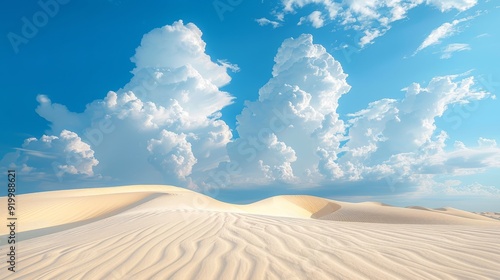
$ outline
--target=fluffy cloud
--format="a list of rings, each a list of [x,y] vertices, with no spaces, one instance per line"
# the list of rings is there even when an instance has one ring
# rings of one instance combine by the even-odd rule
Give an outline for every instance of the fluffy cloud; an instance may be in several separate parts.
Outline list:
[[[345,146],[347,153],[340,159],[340,163],[353,165],[357,167],[355,174],[365,174],[370,177],[380,178],[387,175],[389,169],[392,181],[396,180],[407,183],[415,183],[420,180],[429,178],[428,174],[454,174],[458,169],[468,170],[475,168],[500,167],[499,163],[489,159],[499,156],[499,150],[493,150],[487,151],[483,146],[476,149],[478,161],[490,163],[482,165],[474,164],[466,158],[471,154],[457,151],[446,151],[446,141],[448,137],[446,132],[438,130],[435,122],[449,107],[487,98],[490,93],[476,89],[473,76],[464,78],[457,75],[433,78],[426,87],[416,83],[405,89],[406,93],[405,98],[401,100],[384,99],[370,104],[368,108],[351,115],[349,134],[349,141]]]
[[[457,26],[462,23],[470,20],[474,17],[468,17],[466,18],[458,19],[451,22],[447,22],[435,29],[429,34],[413,54],[414,55],[427,47],[441,43],[442,39],[452,36],[458,32]]]
[[[448,134],[438,128],[436,122],[451,106],[459,106],[493,96],[475,86],[475,78],[464,75],[452,75],[433,78],[427,85],[413,84],[404,89],[406,93],[403,99],[383,99],[370,103],[367,108],[348,115],[348,120],[340,120],[337,110],[339,97],[351,90],[341,66],[322,46],[314,44],[310,35],[303,35],[297,38],[285,40],[276,55],[272,78],[260,89],[258,100],[246,103],[242,113],[237,117],[239,138],[228,144],[229,161],[218,166],[221,173],[229,163],[238,166],[236,174],[224,173],[227,177],[223,185],[271,185],[276,183],[306,186],[325,186],[334,184],[338,188],[364,186],[365,192],[377,193],[380,187],[392,187],[391,191],[405,192],[418,190],[434,184],[438,175],[461,175],[482,172],[487,169],[500,167],[500,151],[493,140],[481,138],[477,147],[467,148],[456,145],[453,150],[447,146]],[[373,189],[366,189],[369,184]]]
[[[471,50],[471,47],[467,44],[458,43],[454,43],[446,46],[447,47],[443,49],[442,54],[440,58],[443,59],[447,59],[451,58],[453,53],[463,51]]]
[[[184,25],[182,21],[177,21],[172,25],[168,25],[161,28],[157,28],[144,35],[141,41],[141,45],[137,48],[134,56],[131,60],[135,63],[136,67],[133,71],[134,74],[144,69],[150,69],[159,67],[167,69],[179,69],[189,65],[210,83],[218,87],[222,86],[228,83],[231,79],[227,72],[225,67],[211,61],[211,58],[205,52],[205,42],[201,39],[202,34],[201,30],[195,25],[191,23]]]
[[[377,135],[382,134],[376,139],[381,139],[377,153],[393,154],[411,152],[429,142],[436,130],[435,119],[442,116],[449,106],[456,104],[462,104],[470,101],[483,99],[489,95],[486,91],[474,90],[474,79],[470,77],[455,81],[459,76],[434,77],[425,88],[416,83],[405,89],[406,97],[399,102],[387,100],[381,104],[372,104],[368,110],[353,114],[356,118],[352,120],[353,126],[350,131],[360,129],[366,134]],[[365,138],[364,146],[373,143],[372,138]]]
[[[280,12],[275,12],[275,16],[282,21],[287,14],[295,13],[307,6],[314,6],[321,9],[301,18],[299,24],[310,22],[316,28],[322,27],[329,21],[335,21],[348,28],[359,32],[358,44],[362,47],[372,43],[378,37],[382,36],[390,29],[393,22],[406,18],[408,11],[420,5],[429,5],[438,8],[442,13],[451,10],[465,11],[473,7],[477,4],[477,0],[402,0],[398,1],[390,0],[372,0],[368,1],[360,0],[343,1],[339,2],[330,0],[281,0]]]
[[[109,92],[106,97],[88,104],[83,113],[70,112],[64,105],[54,104],[47,96],[39,95],[37,113],[48,121],[51,129],[41,139],[29,139],[15,155],[9,155],[10,160],[32,172],[26,176],[40,176],[39,170],[57,163],[55,173],[101,178],[116,183],[154,183],[177,184],[183,186],[195,186],[193,175],[202,176],[205,171],[216,166],[222,161],[227,160],[226,145],[232,137],[231,131],[224,121],[220,120],[220,110],[232,102],[233,97],[218,88],[230,82],[228,71],[238,67],[224,61],[214,62],[205,52],[205,42],[201,39],[202,33],[194,24],[179,22],[155,29],[144,36],[132,59],[136,66],[133,70],[134,77],[121,90]]]
[[[10,167],[18,167],[22,173],[30,174],[28,181],[39,179],[43,180],[48,177],[60,180],[70,177],[83,179],[94,175],[94,167],[98,165],[99,161],[95,158],[94,152],[88,144],[84,142],[76,133],[68,130],[63,130],[57,135],[44,135],[39,138],[29,138],[24,141],[22,148],[18,148],[16,152],[7,156],[11,164],[15,161],[15,165]]]
[[[236,66],[224,61],[215,62],[206,54],[201,32],[196,26],[179,21],[146,34],[132,59],[136,64],[132,79],[121,90],[111,91],[103,98],[90,103],[83,112],[76,113],[42,95],[38,96],[38,114],[49,122],[51,128],[41,138],[28,138],[20,149],[4,157],[2,164],[11,163],[24,173],[22,177],[38,182],[42,180],[64,184],[75,179],[98,180],[102,184],[164,183],[194,188],[257,186],[295,186],[329,188],[349,193],[377,194],[382,191],[405,193],[432,189],[436,186],[460,188],[462,183],[443,182],[440,176],[469,175],[500,167],[500,151],[494,139],[480,138],[474,148],[457,141],[452,147],[448,145],[448,134],[437,127],[436,121],[451,107],[464,105],[494,96],[475,85],[475,79],[467,74],[436,77],[425,85],[414,83],[404,89],[405,95],[398,99],[381,99],[368,104],[365,109],[349,114],[343,120],[338,113],[339,99],[351,90],[342,67],[321,45],[313,44],[313,37],[307,34],[284,40],[275,57],[271,79],[260,89],[258,100],[247,101],[237,120],[238,138],[234,138],[228,126],[221,118],[221,110],[232,102],[232,96],[218,88],[229,82],[228,70],[237,70]]]
[[[185,134],[177,134],[171,131],[163,130],[160,135],[160,139],[152,139],[148,141],[147,150],[151,153],[150,161],[166,174],[170,177],[181,179],[185,179],[191,174],[193,166],[197,163],[197,160],[193,154],[191,147],[191,143],[187,141]]]
[[[347,75],[343,71],[341,65],[322,46],[313,44],[311,35],[303,35],[297,38],[285,40],[276,55],[271,79],[260,89],[258,101],[247,102],[241,114],[237,117],[238,123],[237,131],[240,136],[228,145],[228,152],[232,163],[238,164],[244,177],[235,176],[233,184],[257,183],[262,184],[271,183],[276,181],[290,183],[313,179],[319,174],[318,163],[324,173],[335,177],[335,163],[331,161],[335,155],[343,139],[344,125],[336,112],[339,98],[351,89],[346,80]]]

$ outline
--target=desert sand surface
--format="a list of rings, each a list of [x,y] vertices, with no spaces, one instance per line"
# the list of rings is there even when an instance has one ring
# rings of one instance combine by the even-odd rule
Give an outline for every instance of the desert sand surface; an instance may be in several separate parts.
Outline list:
[[[500,221],[478,214],[451,208],[433,209],[415,206],[405,208],[389,206],[377,202],[350,203],[309,196],[277,196],[247,205],[228,204],[189,190],[168,186],[137,186],[58,191],[21,195],[17,196],[17,260],[15,273],[9,272],[5,260],[0,263],[1,279],[250,279],[500,279]],[[5,226],[0,231],[1,238],[0,249],[5,259],[7,230]],[[6,197],[1,197],[0,206],[6,209]],[[5,212],[1,211],[1,220],[6,221]]]

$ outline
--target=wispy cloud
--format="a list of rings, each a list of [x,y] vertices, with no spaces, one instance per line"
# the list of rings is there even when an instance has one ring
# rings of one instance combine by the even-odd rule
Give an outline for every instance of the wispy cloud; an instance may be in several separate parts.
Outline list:
[[[15,148],[15,150],[21,151],[26,153],[28,155],[36,157],[43,158],[52,159],[57,158],[55,155],[47,152],[45,152],[34,150],[22,148]]]
[[[280,26],[281,24],[279,22],[270,20],[266,18],[262,17],[264,18],[255,19],[256,22],[261,26],[271,25],[274,28],[276,28]]]
[[[324,26],[325,22],[320,11],[315,11],[306,17],[301,17],[299,22],[298,25],[300,25],[305,21],[309,21],[314,28],[320,28]]]
[[[442,54],[440,58],[443,59],[447,59],[451,58],[453,53],[463,51],[471,50],[471,48],[469,44],[457,43],[452,43],[454,44],[450,44],[443,49]]]
[[[218,59],[217,62],[224,67],[231,70],[233,72],[239,72],[240,70],[239,66],[237,64],[233,64],[228,61],[224,59]]]
[[[455,9],[459,11],[464,11],[476,5],[478,1],[476,0],[428,0],[425,2],[439,8],[442,12],[445,12],[450,10]]]
[[[459,31],[457,26],[462,23],[470,20],[474,18],[473,16],[455,20],[451,22],[447,22],[435,29],[430,33],[416,50],[413,55],[415,55],[419,52],[428,47],[434,45],[441,43],[442,39],[449,37],[455,34]]]
[[[463,12],[473,7],[477,4],[477,0],[400,0],[396,1],[386,0],[371,0],[369,1],[361,0],[339,1],[327,0],[281,0],[281,8],[276,9],[273,14],[280,22],[284,22],[287,14],[294,14],[298,13],[307,6],[315,6],[315,11],[309,15],[301,17],[298,25],[309,23],[316,28],[321,28],[332,22],[339,23],[346,29],[355,30],[361,35],[357,40],[356,44],[362,47],[373,43],[375,39],[384,35],[387,31],[391,29],[392,23],[406,18],[408,11],[420,5],[427,5],[432,6],[438,9],[442,12],[446,12],[452,10]]]

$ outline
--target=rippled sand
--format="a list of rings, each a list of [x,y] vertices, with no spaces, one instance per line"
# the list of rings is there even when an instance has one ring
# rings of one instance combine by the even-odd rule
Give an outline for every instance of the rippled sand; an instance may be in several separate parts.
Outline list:
[[[430,209],[421,207],[399,208],[373,202],[349,203],[308,196],[278,196],[247,205],[236,205],[224,203],[194,192],[170,186],[128,186],[122,187],[48,192],[18,196],[17,272],[7,272],[7,262],[1,261],[0,268],[3,279],[316,279],[500,279],[500,221],[468,212],[450,208]],[[1,227],[1,252],[6,252],[6,227]],[[2,196],[0,206],[7,202]],[[5,212],[0,218],[5,221]]]

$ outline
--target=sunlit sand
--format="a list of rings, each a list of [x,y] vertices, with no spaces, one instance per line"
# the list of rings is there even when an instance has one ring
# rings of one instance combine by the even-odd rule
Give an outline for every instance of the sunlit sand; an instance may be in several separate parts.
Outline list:
[[[477,214],[450,208],[430,209],[422,207],[403,208],[388,206],[376,202],[350,203],[309,196],[277,196],[247,205],[228,204],[185,189],[167,186],[126,186],[122,187],[59,191],[18,195],[17,262],[15,273],[8,273],[6,261],[1,263],[2,279],[428,279],[500,279],[500,221]],[[7,228],[1,227],[1,251],[5,253]],[[0,204],[5,205],[5,197],[1,197]],[[1,219],[7,220],[3,211]]]

